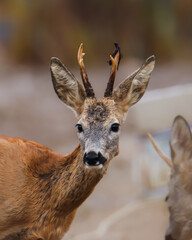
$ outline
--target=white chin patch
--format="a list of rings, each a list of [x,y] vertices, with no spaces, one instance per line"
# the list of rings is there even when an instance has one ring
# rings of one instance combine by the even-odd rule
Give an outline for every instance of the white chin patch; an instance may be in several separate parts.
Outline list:
[[[101,164],[94,166],[89,165],[85,164],[86,168],[89,169],[99,169],[103,168],[103,164]]]

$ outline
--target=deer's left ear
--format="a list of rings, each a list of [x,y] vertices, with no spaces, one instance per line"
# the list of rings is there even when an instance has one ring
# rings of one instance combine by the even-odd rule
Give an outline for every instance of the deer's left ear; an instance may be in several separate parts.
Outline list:
[[[152,72],[154,68],[155,62],[155,57],[151,55],[146,61],[143,66],[136,71],[123,81],[122,81],[118,87],[114,90],[113,95],[115,102],[121,107],[124,112],[127,112],[128,108],[132,105],[138,102],[145,92],[146,89]]]
[[[179,163],[180,161],[184,161],[187,157],[188,153],[191,153],[189,146],[191,146],[192,141],[192,137],[191,133],[190,128],[186,120],[181,116],[177,116],[174,121],[173,124],[171,132],[170,141],[170,145],[171,149],[172,159],[174,163]]]

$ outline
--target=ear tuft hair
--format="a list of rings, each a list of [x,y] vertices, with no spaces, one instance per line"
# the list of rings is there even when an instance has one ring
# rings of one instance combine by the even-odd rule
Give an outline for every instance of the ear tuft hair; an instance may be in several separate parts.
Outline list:
[[[56,93],[61,100],[68,106],[72,108],[77,114],[81,114],[83,106],[84,101],[86,97],[85,91],[83,86],[82,85],[74,76],[62,63],[58,58],[54,57],[52,57],[50,67],[53,85]]]
[[[142,66],[141,68],[140,68],[128,77],[122,82],[120,84],[114,91],[113,95],[114,99],[122,108],[126,112],[130,106],[131,106],[138,102],[144,94],[146,89],[147,88],[150,77],[155,65],[155,57],[151,55],[145,62]]]
[[[191,153],[192,136],[190,128],[187,122],[183,117],[179,115],[174,120],[172,127],[170,139],[170,145],[172,154],[172,158],[173,162],[178,163],[182,160],[183,161],[184,161],[189,151],[189,149]]]

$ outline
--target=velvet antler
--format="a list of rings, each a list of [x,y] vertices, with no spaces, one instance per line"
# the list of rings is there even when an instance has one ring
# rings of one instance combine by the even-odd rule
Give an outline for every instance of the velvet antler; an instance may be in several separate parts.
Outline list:
[[[149,139],[151,142],[156,151],[161,158],[167,163],[169,167],[172,167],[173,166],[171,161],[167,156],[163,154],[157,146],[155,142],[150,133],[146,134],[148,135]]]
[[[77,59],[80,67],[80,71],[83,83],[85,88],[86,94],[88,98],[94,98],[95,96],[95,94],[91,85],[88,79],[87,72],[86,74],[85,66],[83,60],[83,55],[84,57],[85,53],[83,53],[83,45],[81,42],[78,52]]]

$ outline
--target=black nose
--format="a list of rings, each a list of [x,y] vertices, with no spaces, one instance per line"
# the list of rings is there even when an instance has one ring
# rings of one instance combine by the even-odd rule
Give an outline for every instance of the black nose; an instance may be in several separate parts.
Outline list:
[[[100,152],[98,154],[92,151],[84,154],[84,159],[83,157],[84,164],[86,164],[88,166],[99,166],[101,164],[103,165],[104,164],[106,160]]]

